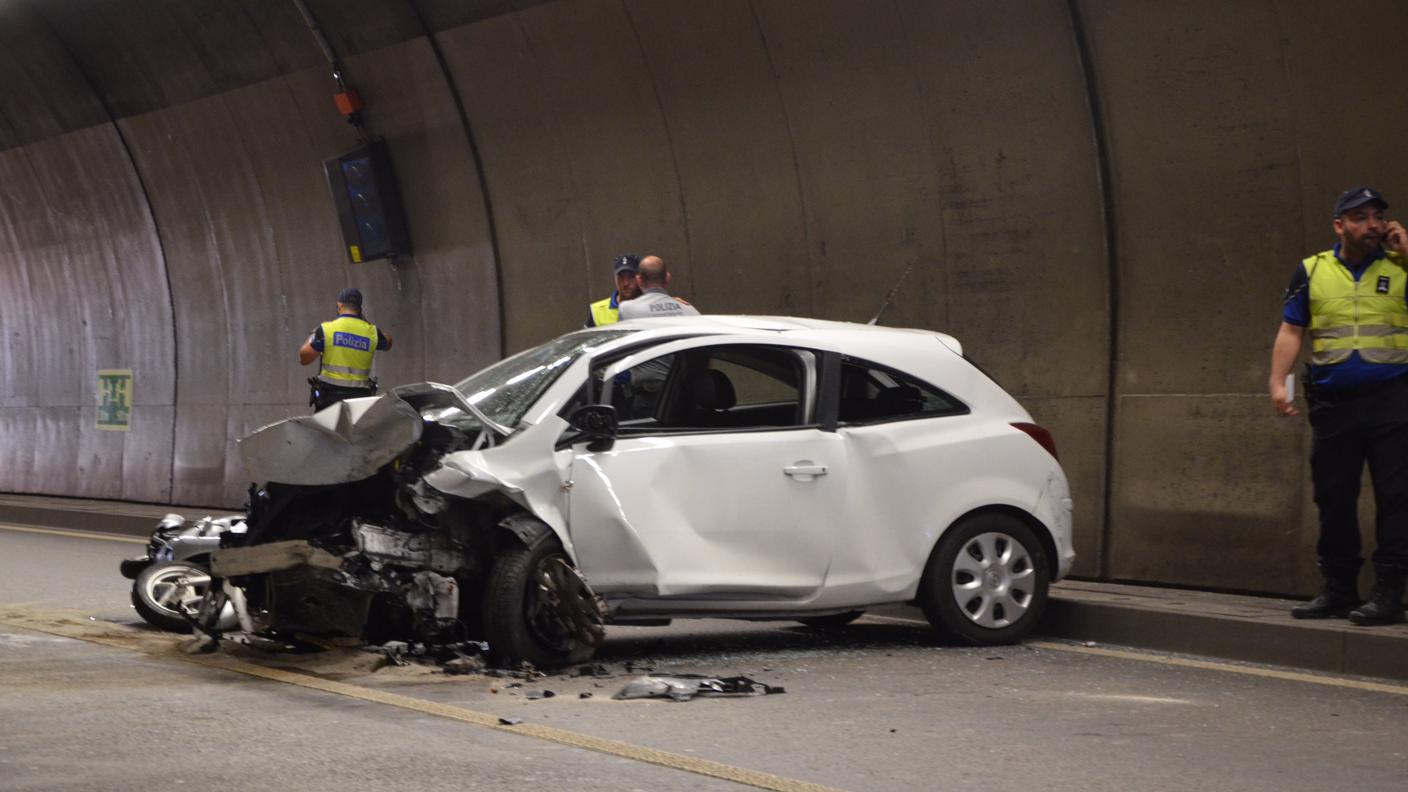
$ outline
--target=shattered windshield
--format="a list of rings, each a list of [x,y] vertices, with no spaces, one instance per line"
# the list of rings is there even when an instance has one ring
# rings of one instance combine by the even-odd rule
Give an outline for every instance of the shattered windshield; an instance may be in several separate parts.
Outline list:
[[[600,329],[574,333],[517,354],[475,374],[454,386],[468,401],[492,420],[506,427],[516,427],[529,408],[574,361],[594,348],[636,331],[615,329]]]

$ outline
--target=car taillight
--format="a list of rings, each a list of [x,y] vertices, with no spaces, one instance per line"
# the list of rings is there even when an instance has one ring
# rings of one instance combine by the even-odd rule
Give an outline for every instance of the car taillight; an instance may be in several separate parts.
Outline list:
[[[1009,425],[1022,431],[1032,438],[1057,460],[1059,459],[1054,439],[1048,430],[1036,424],[1021,422],[1014,422]]]

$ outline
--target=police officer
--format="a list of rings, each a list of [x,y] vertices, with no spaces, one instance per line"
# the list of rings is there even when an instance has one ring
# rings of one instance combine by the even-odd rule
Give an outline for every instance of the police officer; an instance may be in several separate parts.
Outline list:
[[[1345,191],[1334,204],[1333,227],[1339,241],[1333,248],[1305,259],[1295,273],[1287,291],[1280,328],[1274,343],[1269,387],[1274,406],[1282,416],[1297,416],[1286,382],[1308,331],[1312,353],[1305,387],[1312,431],[1311,468],[1315,501],[1319,511],[1318,566],[1325,580],[1322,595],[1291,610],[1295,618],[1345,618],[1360,626],[1402,622],[1405,582],[1408,578],[1408,293],[1408,235],[1401,224],[1384,220],[1387,201],[1373,188],[1358,187]],[[1376,500],[1377,548],[1372,557],[1377,580],[1370,600],[1360,601],[1356,582],[1362,561],[1357,505],[1363,469],[1367,461]]]
[[[310,402],[316,411],[342,400],[373,395],[376,391],[371,375],[373,357],[376,351],[389,350],[393,344],[391,336],[365,320],[361,314],[363,296],[357,288],[346,288],[337,297],[337,317],[318,326],[299,349],[300,364],[307,365],[321,356],[319,376],[308,379],[311,387]]]
[[[624,254],[613,260],[613,271],[616,284],[616,289],[611,296],[592,303],[589,307],[589,317],[584,327],[605,326],[619,321],[619,308],[621,303],[637,297],[640,292],[636,277],[641,258],[632,254]]]
[[[657,318],[673,316],[697,316],[700,312],[685,300],[670,295],[667,290],[671,278],[666,264],[660,257],[651,255],[640,260],[636,279],[641,294],[619,308],[621,320],[643,318]]]

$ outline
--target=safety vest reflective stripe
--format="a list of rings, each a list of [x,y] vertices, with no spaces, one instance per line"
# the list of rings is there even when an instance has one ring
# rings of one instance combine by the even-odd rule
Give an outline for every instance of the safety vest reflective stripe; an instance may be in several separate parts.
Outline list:
[[[610,297],[594,302],[590,306],[590,312],[595,326],[602,326],[612,324],[619,321],[619,309],[611,306],[612,301]]]
[[[324,348],[322,352],[319,378],[331,384],[347,387],[369,387],[373,356],[378,342],[378,333],[374,326],[357,316],[340,316],[336,319],[322,324]]]
[[[1317,365],[1330,365],[1346,361],[1356,350],[1364,361],[1374,363],[1408,364],[1408,307],[1405,303],[1405,288],[1408,284],[1408,274],[1403,257],[1390,253],[1370,264],[1356,280],[1348,269],[1336,259],[1332,251],[1326,251],[1304,260],[1304,266],[1308,274],[1311,317],[1312,362]]]

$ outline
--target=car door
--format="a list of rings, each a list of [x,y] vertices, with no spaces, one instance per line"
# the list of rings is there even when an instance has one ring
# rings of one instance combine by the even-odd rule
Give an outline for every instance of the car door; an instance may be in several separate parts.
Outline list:
[[[807,600],[823,586],[835,546],[835,516],[841,511],[846,481],[842,440],[815,423],[819,354],[806,348],[708,339],[691,339],[667,344],[594,371],[598,401],[615,405],[620,419],[619,434],[609,449],[595,451],[585,442],[573,446],[569,506],[571,534],[580,567],[597,591],[688,599],[722,596],[738,599]]]

